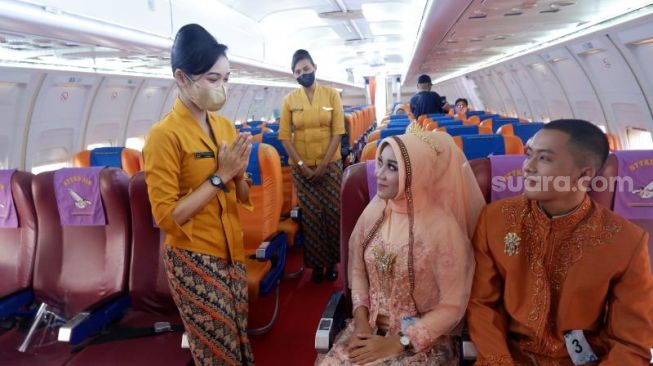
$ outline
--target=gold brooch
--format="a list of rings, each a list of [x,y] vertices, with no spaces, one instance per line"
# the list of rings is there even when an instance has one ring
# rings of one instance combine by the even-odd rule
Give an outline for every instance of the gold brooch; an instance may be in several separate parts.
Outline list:
[[[519,254],[519,247],[521,238],[515,233],[514,232],[510,232],[505,236],[504,241],[505,246],[504,251],[508,256],[511,256]]]

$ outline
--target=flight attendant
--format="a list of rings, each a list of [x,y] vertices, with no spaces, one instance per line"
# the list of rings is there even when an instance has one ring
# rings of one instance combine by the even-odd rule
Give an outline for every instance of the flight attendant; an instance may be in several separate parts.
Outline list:
[[[155,221],[165,234],[165,247],[164,258],[169,284],[189,338],[191,352],[196,365],[236,364],[241,365],[252,365],[254,361],[246,331],[248,304],[242,233],[237,211],[237,202],[249,205],[249,184],[244,175],[251,149],[251,136],[237,133],[231,120],[211,113],[220,110],[226,101],[226,85],[229,75],[229,62],[226,56],[226,46],[217,42],[215,38],[198,24],[188,24],[178,31],[171,52],[172,71],[179,90],[179,95],[172,110],[152,128],[143,150],[145,178]]]
[[[302,87],[285,96],[281,113],[279,137],[293,162],[292,175],[298,191],[298,198],[302,216],[302,225],[306,240],[304,255],[305,265],[312,269],[312,282],[322,282],[325,277],[332,282],[337,278],[336,265],[339,261],[340,187],[342,175],[341,157],[339,148],[341,137],[345,132],[343,110],[340,96],[335,89],[315,83],[316,66],[310,54],[305,50],[300,49],[295,52],[292,59],[291,68],[297,81]]]

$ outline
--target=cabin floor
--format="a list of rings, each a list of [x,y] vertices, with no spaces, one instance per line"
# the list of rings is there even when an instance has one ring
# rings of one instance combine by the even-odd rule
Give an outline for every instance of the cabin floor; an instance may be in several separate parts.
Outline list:
[[[315,333],[319,320],[331,294],[342,289],[342,280],[340,276],[335,282],[324,281],[320,285],[310,281],[311,269],[305,269],[300,277],[293,279],[284,279],[281,283],[279,313],[276,322],[271,330],[266,334],[250,337],[257,366],[275,366],[279,365],[290,366],[306,366],[314,364],[316,356],[314,345]],[[255,309],[250,308],[250,327],[257,327],[264,323],[270,316],[274,305],[273,296],[259,299]],[[303,264],[302,251],[297,249],[290,249],[286,269],[291,272]],[[342,275],[342,267],[338,272]],[[269,312],[257,309],[271,310]]]

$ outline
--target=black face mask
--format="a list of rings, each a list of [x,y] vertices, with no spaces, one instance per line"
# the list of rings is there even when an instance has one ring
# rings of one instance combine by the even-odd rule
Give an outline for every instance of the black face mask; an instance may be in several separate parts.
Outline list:
[[[315,72],[311,72],[313,73],[306,73],[302,75],[296,79],[298,83],[304,87],[310,87],[315,81]]]

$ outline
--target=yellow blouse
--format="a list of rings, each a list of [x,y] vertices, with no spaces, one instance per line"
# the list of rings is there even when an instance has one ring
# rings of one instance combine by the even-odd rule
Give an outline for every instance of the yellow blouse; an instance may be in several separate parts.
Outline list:
[[[309,166],[316,166],[321,163],[327,151],[332,136],[345,134],[343,107],[339,95],[333,88],[316,84],[312,103],[309,103],[308,98],[303,88],[299,88],[286,96],[284,100],[281,115],[279,133],[279,140],[291,140],[304,163]],[[341,159],[340,149],[337,149],[332,159],[333,162]]]
[[[179,200],[192,192],[218,170],[217,157],[218,149],[182,101],[178,98],[171,112],[167,115],[151,129],[143,150],[145,178],[155,221],[166,234],[166,244],[178,248],[210,255],[228,260],[244,262],[242,231],[238,215],[235,182],[227,181],[228,193],[219,190],[214,198],[200,211],[185,223],[178,226],[171,215]],[[209,113],[210,126],[217,141],[224,141],[229,145],[234,142],[238,134],[232,123],[226,118]]]

